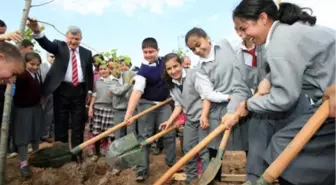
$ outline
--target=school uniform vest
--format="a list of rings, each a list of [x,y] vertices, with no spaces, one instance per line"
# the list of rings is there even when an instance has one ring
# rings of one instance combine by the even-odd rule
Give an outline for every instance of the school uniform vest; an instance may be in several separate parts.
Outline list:
[[[171,93],[179,104],[183,107],[183,111],[189,121],[194,122],[195,122],[199,121],[201,116],[202,110],[202,100],[199,94],[196,90],[195,88],[196,70],[192,69],[185,69],[187,75],[183,82],[182,87],[184,88],[179,88],[177,84],[174,84],[174,89],[173,87],[170,91]]]
[[[103,79],[97,79],[96,83],[95,81],[96,96],[95,100],[95,104],[111,104],[112,102],[112,98],[108,95],[109,93],[109,91],[108,86],[110,82],[111,84],[111,80],[109,79],[101,80]]]
[[[199,71],[200,73],[208,76],[214,87],[214,91],[220,92],[226,94],[232,94],[232,88],[231,90],[233,80],[234,70],[234,64],[236,61],[227,60],[228,56],[230,56],[229,58],[236,58],[235,54],[230,44],[227,40],[223,40],[214,46],[215,58],[215,60],[210,62],[206,62],[202,63],[199,67]]]
[[[142,98],[143,99],[151,101],[162,101],[166,100],[169,96],[169,90],[165,85],[165,83],[162,77],[162,76],[164,69],[162,58],[160,58],[155,62],[157,66],[151,66],[143,64],[141,66],[137,74],[146,78],[146,85]]]

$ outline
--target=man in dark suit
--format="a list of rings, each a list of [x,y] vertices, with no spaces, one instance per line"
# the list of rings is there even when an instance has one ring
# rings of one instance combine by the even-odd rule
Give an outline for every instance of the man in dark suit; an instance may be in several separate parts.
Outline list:
[[[54,54],[55,58],[54,62],[46,76],[44,84],[43,93],[45,97],[53,92],[54,108],[55,134],[55,141],[68,142],[69,112],[71,122],[70,127],[72,131],[71,140],[72,148],[82,143],[85,126],[86,111],[85,110],[85,102],[90,101],[93,87],[93,72],[92,67],[93,63],[92,52],[80,46],[82,36],[81,29],[70,25],[66,34],[66,41],[55,40],[52,42],[40,31],[40,27],[36,20],[28,20],[28,26],[34,33],[33,37],[38,42],[41,47],[50,53]],[[80,153],[76,160],[80,162],[82,161],[82,156]]]

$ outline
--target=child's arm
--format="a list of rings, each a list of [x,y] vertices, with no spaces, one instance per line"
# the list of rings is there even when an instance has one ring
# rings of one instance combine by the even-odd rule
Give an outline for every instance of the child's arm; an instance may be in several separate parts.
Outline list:
[[[113,94],[111,95],[118,96],[124,96],[129,90],[132,86],[133,85],[125,83],[124,85],[122,85],[120,84],[114,80],[113,81],[112,83],[108,85],[109,91]]]
[[[175,107],[173,111],[168,120],[162,123],[161,123],[159,128],[160,130],[163,129],[168,129],[171,125],[176,119],[180,114],[182,111],[182,106],[180,105],[175,105]]]
[[[198,72],[196,72],[195,85],[196,90],[198,91],[202,98],[202,99],[206,99],[212,102],[220,103],[223,102],[227,102],[230,100],[231,96],[232,95],[226,94],[222,94],[224,93],[214,91],[213,85],[207,75],[202,74]]]
[[[137,75],[136,75],[134,79],[135,79],[135,83],[133,87],[133,90],[129,99],[126,113],[124,119],[127,120],[132,117],[133,114],[135,109],[139,102],[146,86],[146,80],[144,77]],[[132,121],[129,121],[127,125],[133,124],[132,123]]]
[[[204,99],[203,102],[202,112],[200,120],[200,125],[202,129],[207,129],[209,126],[209,122],[208,118],[211,106],[211,102],[208,100]]]
[[[89,107],[89,113],[88,114],[90,115],[88,115],[91,119],[93,116],[93,108],[95,101],[96,98],[95,95],[96,97],[95,93],[93,93]]]

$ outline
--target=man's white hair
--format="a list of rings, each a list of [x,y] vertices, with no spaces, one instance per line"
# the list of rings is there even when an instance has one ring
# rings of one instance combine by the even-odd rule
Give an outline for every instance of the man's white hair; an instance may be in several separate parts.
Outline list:
[[[74,35],[80,34],[82,37],[82,34],[81,29],[75,26],[69,26],[67,32],[66,31],[67,34],[70,33]]]

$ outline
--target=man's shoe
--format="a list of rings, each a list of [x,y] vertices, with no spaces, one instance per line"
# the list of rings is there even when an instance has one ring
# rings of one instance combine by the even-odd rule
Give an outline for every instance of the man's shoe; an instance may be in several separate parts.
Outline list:
[[[138,174],[137,172],[136,179],[137,182],[142,182],[146,180],[147,178],[147,174],[143,172],[139,172]]]

